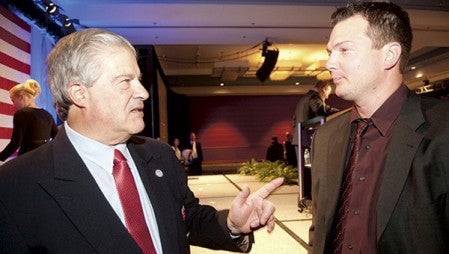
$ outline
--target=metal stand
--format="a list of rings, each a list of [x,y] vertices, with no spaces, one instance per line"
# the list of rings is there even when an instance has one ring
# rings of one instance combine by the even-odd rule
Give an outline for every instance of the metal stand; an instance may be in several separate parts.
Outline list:
[[[298,206],[298,211],[302,213],[302,212],[306,210],[310,210],[311,198],[311,168],[310,159],[307,161],[304,160],[311,157],[305,156],[305,153],[310,156],[310,149],[312,141],[312,138],[317,126],[324,124],[326,118],[322,117],[316,117],[298,124],[297,128],[298,142],[297,156],[298,166],[298,181],[299,185]]]

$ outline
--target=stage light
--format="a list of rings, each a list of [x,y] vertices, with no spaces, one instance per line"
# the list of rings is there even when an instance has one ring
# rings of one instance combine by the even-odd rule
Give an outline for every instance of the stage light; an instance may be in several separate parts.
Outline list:
[[[58,6],[56,5],[52,2],[48,0],[43,0],[42,2],[44,3],[46,12],[47,12],[47,14],[53,15],[57,15],[59,13]]]
[[[69,18],[65,18],[64,21],[63,25],[65,25],[63,26],[67,28],[73,25],[72,24],[72,23],[70,19]]]

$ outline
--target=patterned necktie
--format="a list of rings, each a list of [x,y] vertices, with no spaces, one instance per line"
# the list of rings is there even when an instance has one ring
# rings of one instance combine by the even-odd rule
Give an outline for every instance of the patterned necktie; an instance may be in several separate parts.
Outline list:
[[[343,182],[341,186],[340,192],[340,196],[337,207],[338,210],[335,218],[335,222],[332,235],[333,237],[332,245],[330,250],[334,253],[341,253],[341,251],[345,230],[346,220],[347,218],[351,196],[352,188],[353,173],[358,159],[358,155],[360,148],[362,137],[366,130],[368,126],[372,124],[371,119],[357,119],[357,126],[350,156],[343,175]]]
[[[145,221],[142,207],[134,179],[125,157],[123,155],[119,150],[115,149],[114,151],[113,174],[124,214],[127,228],[129,232],[142,250],[144,254],[156,254],[149,230]]]

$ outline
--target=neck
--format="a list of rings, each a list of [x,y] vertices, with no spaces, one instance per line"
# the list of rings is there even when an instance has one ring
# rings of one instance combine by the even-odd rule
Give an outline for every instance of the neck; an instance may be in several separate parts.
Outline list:
[[[383,104],[402,84],[402,75],[401,78],[394,79],[390,82],[386,82],[383,86],[378,87],[370,93],[366,93],[368,95],[354,102],[356,108],[361,117],[366,118],[370,118]]]

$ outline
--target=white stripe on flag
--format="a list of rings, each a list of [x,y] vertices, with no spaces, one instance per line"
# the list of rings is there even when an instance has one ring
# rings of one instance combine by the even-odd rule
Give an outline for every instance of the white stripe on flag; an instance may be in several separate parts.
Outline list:
[[[31,40],[31,33],[25,30],[19,26],[12,22],[8,19],[2,15],[0,13],[0,23],[4,29],[18,37],[27,42],[30,42]]]
[[[11,100],[9,95],[9,91],[2,89],[0,89],[0,102],[12,105],[13,104]]]
[[[24,63],[30,63],[31,61],[31,55],[28,53],[1,39],[0,40],[0,51],[5,54],[14,58]]]
[[[13,128],[13,116],[9,115],[0,114],[0,127],[7,128]]]
[[[2,64],[0,64],[0,76],[1,76],[12,81],[15,81],[17,84],[22,83],[28,79],[30,79],[30,75],[16,70]]]

